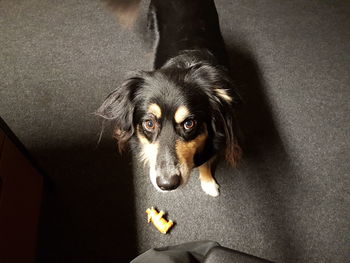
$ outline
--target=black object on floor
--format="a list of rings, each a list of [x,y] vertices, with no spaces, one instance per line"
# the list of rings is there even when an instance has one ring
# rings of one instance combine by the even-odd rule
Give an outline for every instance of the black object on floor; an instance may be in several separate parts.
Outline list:
[[[233,250],[227,248],[221,247],[219,243],[211,241],[198,241],[196,242],[191,242],[173,246],[159,248],[155,248],[151,249],[134,259],[131,263],[233,263],[231,262],[240,263],[266,263],[271,262],[249,255]]]

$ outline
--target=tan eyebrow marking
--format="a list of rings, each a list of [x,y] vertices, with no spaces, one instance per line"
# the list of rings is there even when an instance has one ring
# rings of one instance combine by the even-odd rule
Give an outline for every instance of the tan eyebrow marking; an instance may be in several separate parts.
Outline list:
[[[178,123],[182,123],[190,114],[190,113],[187,107],[183,106],[180,106],[177,110],[174,116],[174,118],[177,124]]]
[[[153,103],[149,105],[148,109],[148,113],[150,113],[156,116],[158,119],[161,118],[162,112],[160,106],[155,103]]]

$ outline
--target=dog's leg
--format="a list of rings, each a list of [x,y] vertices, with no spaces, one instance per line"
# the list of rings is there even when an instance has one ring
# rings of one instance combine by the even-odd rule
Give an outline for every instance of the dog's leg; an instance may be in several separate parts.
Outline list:
[[[213,177],[212,173],[215,167],[214,160],[212,159],[202,165],[198,167],[199,171],[199,177],[201,182],[201,186],[204,192],[211,196],[216,197],[219,195],[219,185],[218,185]]]

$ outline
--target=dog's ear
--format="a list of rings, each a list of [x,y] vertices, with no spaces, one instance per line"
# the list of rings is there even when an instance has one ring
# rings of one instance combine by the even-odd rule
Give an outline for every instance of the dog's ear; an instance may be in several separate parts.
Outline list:
[[[229,74],[226,69],[214,66],[204,63],[199,63],[192,67],[189,73],[191,81],[193,81],[198,85],[203,88],[209,98],[209,102],[211,109],[212,121],[211,125],[214,132],[214,144],[225,146],[225,153],[224,155],[227,162],[232,165],[235,165],[241,156],[241,149],[238,142],[238,136],[239,130],[236,117],[235,110],[241,102],[241,100],[238,94],[233,87],[233,82],[229,76]]]
[[[221,95],[216,94],[216,91],[214,91],[211,104],[212,110],[212,127],[214,131],[214,136],[217,143],[225,146],[225,158],[228,163],[234,166],[241,157],[241,149],[238,142],[239,127],[238,127],[234,109],[231,104],[229,100]]]
[[[119,149],[121,152],[125,146],[127,141],[131,138],[134,133],[133,119],[133,115],[135,107],[134,99],[137,92],[142,86],[144,79],[141,72],[136,72],[138,73],[133,73],[131,77],[127,78],[118,88],[109,94],[103,103],[95,114],[107,120],[115,122],[114,136],[117,140]]]

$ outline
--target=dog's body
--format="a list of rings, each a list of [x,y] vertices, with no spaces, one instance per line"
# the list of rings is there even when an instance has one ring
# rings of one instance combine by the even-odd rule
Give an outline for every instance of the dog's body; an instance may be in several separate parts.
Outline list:
[[[203,190],[210,195],[215,196],[219,195],[218,186],[212,176],[212,165],[217,155],[224,155],[228,163],[235,163],[241,154],[236,137],[236,128],[233,107],[238,101],[238,97],[232,87],[232,82],[228,74],[228,65],[224,42],[220,32],[218,17],[213,0],[152,0],[149,9],[149,27],[155,34],[156,41],[155,50],[154,70],[150,72],[138,71],[129,78],[117,89],[110,94],[98,111],[99,116],[116,121],[116,130],[115,135],[121,150],[128,140],[139,155],[140,159],[149,165],[151,181],[158,190],[168,191],[186,183],[193,168],[198,167]]]
[[[177,57],[181,51],[194,50],[206,50],[210,52],[220,65],[227,66],[227,57],[223,40],[220,30],[218,18],[214,2],[211,0],[193,0],[189,1],[183,0],[152,0],[149,9],[149,26],[155,31],[157,40],[154,68],[159,70],[169,59]]]

